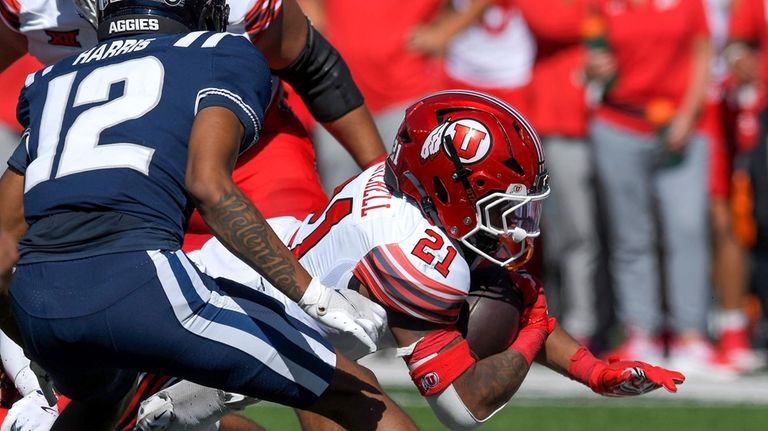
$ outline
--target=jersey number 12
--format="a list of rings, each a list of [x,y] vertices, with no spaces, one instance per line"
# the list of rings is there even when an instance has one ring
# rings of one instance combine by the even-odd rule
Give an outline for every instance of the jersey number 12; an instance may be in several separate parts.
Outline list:
[[[68,103],[77,71],[56,77],[49,82],[47,95],[42,114],[38,143],[38,156],[29,166],[25,175],[25,192],[43,181],[87,171],[115,168],[131,168],[146,175],[155,149],[132,143],[111,143],[107,145],[99,145],[100,134],[106,129],[126,121],[139,118],[154,108],[161,99],[164,76],[163,64],[155,57],[150,56],[97,68],[88,74],[77,87],[71,106]],[[62,133],[63,120],[67,109],[100,102],[105,102],[87,109],[78,115],[66,132]],[[124,91],[121,96],[108,102],[112,84],[124,82]],[[60,135],[63,140],[58,166],[54,166]]]

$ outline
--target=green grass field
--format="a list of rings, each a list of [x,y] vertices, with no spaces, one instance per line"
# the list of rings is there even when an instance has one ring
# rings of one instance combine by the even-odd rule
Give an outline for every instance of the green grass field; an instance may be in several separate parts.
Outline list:
[[[664,400],[621,399],[597,399],[593,401],[557,400],[514,400],[480,429],[490,431],[604,431],[768,431],[768,406],[702,404]],[[293,413],[290,409],[267,403],[263,403],[247,410],[244,414],[256,420],[269,430],[288,431],[300,429]],[[401,389],[388,389],[389,393],[403,406],[423,430],[444,430],[424,401],[414,392]]]

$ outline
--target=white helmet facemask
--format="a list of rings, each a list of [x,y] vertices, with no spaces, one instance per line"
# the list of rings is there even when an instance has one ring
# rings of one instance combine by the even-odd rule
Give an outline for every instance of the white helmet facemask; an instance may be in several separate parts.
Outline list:
[[[506,191],[493,193],[478,200],[476,204],[476,213],[477,223],[475,227],[460,239],[461,243],[484,258],[501,266],[507,267],[515,261],[526,255],[529,251],[529,239],[537,238],[540,234],[539,224],[542,210],[543,200],[550,194],[550,188],[545,186],[542,192],[529,195],[526,186],[519,184],[511,184]],[[494,242],[493,247],[487,247],[489,242]]]

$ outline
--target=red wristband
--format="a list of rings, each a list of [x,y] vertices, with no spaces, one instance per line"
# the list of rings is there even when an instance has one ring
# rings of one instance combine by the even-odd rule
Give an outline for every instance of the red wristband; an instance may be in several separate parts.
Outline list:
[[[476,360],[472,354],[468,344],[466,340],[461,340],[459,343],[433,356],[424,363],[418,365],[410,371],[410,375],[413,381],[423,396],[430,396],[438,393],[447,387],[470,367],[475,364]]]
[[[595,367],[603,363],[602,361],[594,357],[594,356],[586,347],[582,346],[570,358],[568,370],[569,377],[579,382],[591,387],[590,382],[590,378]]]
[[[536,356],[543,346],[548,334],[544,330],[538,329],[524,329],[519,332],[517,339],[508,348],[518,351],[526,360],[529,366],[531,365]]]

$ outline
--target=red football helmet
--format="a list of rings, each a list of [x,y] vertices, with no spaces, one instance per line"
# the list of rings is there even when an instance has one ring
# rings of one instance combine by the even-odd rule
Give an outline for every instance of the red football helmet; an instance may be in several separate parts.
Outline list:
[[[448,235],[490,261],[509,268],[520,267],[531,256],[533,238],[540,235],[539,222],[542,201],[549,193],[542,146],[534,129],[522,115],[507,103],[482,93],[462,90],[449,90],[427,96],[407,109],[392,152],[387,162],[393,187],[415,200],[425,214],[436,224],[443,227]]]

